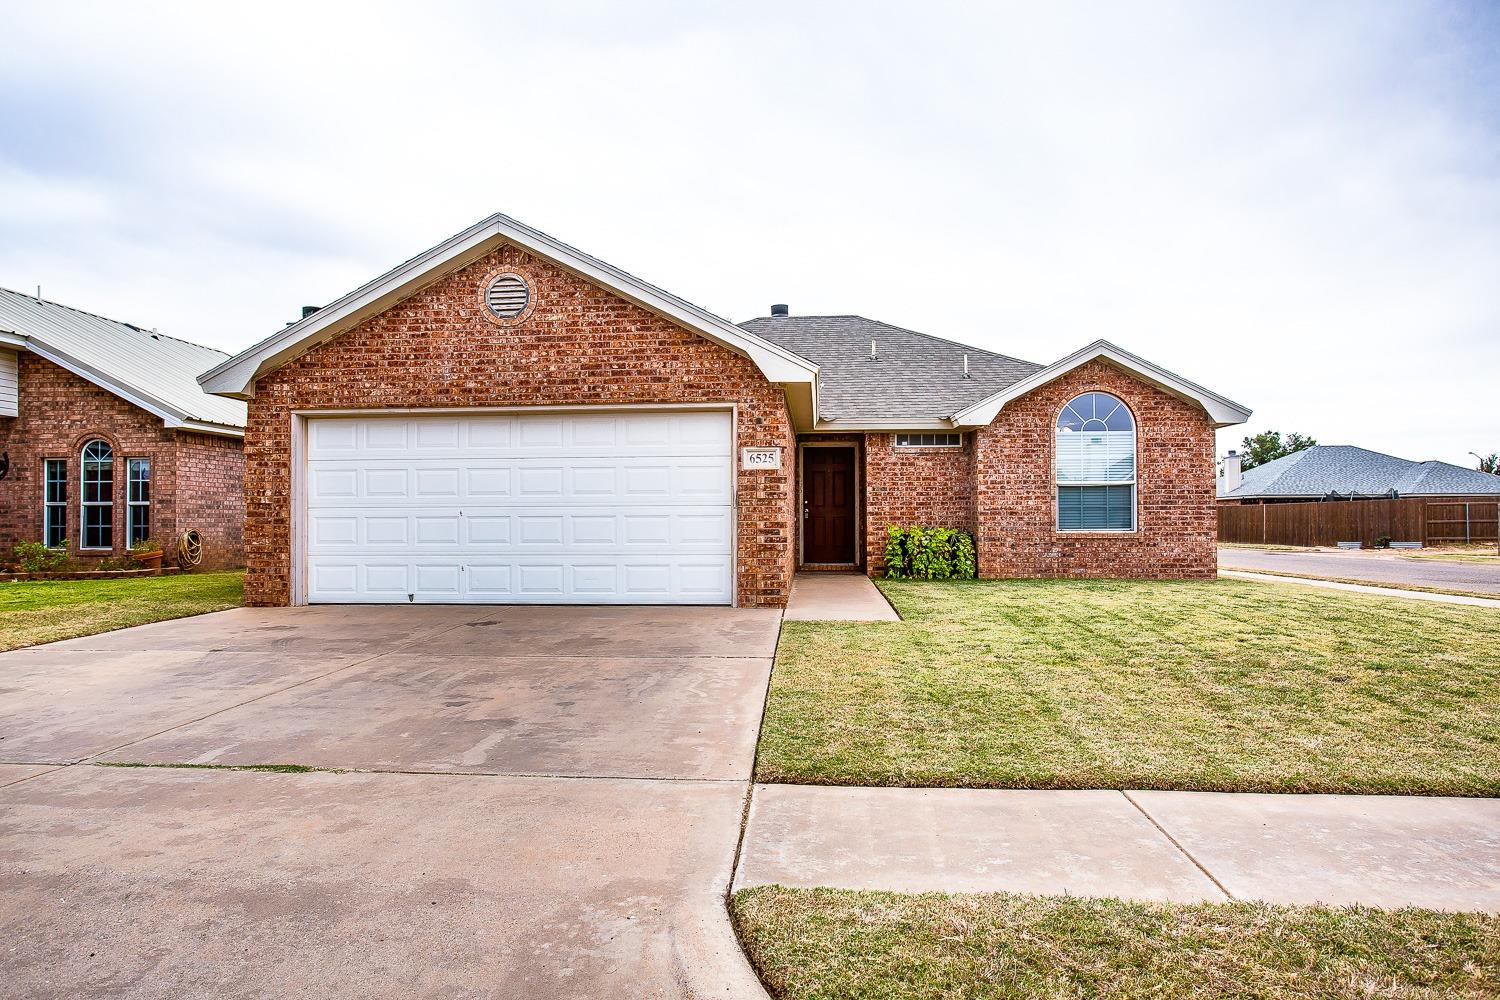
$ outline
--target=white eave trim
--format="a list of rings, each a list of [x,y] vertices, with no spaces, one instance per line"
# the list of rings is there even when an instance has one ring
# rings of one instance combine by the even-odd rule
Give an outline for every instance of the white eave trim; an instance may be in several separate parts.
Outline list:
[[[945,418],[837,418],[818,421],[812,430],[819,432],[865,432],[953,430],[958,428],[953,420]]]
[[[31,337],[7,336],[0,334],[0,343],[28,351],[115,395],[161,419],[165,427],[243,439],[244,428],[204,421],[188,416],[160,400],[140,392],[111,378],[98,370]]]
[[[1215,429],[1245,422],[1252,413],[1250,409],[1182,378],[1105,340],[1098,340],[1004,389],[955,413],[951,421],[958,426],[985,426],[992,422],[1007,403],[1024,395],[1090,361],[1101,358],[1137,375],[1149,383],[1177,397],[1200,405],[1208,413]]]
[[[511,243],[551,260],[566,269],[751,360],[774,383],[812,383],[818,366],[714,315],[502,214],[495,214],[368,283],[199,376],[199,384],[208,392],[248,400],[253,394],[255,380],[367,318],[395,305],[444,273],[472,262],[502,243]]]

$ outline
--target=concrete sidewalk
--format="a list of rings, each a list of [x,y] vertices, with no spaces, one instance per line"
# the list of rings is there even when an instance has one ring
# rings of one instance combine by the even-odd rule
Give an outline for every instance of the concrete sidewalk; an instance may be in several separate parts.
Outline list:
[[[904,891],[1011,892],[1105,896],[1188,902],[1239,899],[1291,904],[1325,903],[1500,912],[1500,799],[1134,791],[1061,791],[874,788],[758,785],[755,791],[734,887],[768,884]]]
[[[1488,564],[1442,560],[1402,554],[1399,550],[1377,551],[1277,550],[1231,547],[1219,547],[1218,564],[1221,568],[1269,574],[1285,574],[1358,581],[1372,585],[1395,584],[1492,595],[1500,599],[1500,558]]]
[[[900,621],[899,615],[869,578],[862,573],[815,572],[796,574],[783,620],[832,621]]]
[[[1354,592],[1386,597],[1441,603],[1494,608],[1500,608],[1500,598],[1492,598],[1399,589],[1374,585],[1356,584],[1330,580],[1283,576],[1267,573],[1220,569],[1218,576],[1270,583],[1283,583]]]

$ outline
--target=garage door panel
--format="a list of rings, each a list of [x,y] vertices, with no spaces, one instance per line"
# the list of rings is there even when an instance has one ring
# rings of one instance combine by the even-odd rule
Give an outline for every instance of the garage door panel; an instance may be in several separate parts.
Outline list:
[[[733,479],[730,461],[723,457],[683,459],[646,458],[577,460],[568,465],[536,459],[478,459],[460,466],[457,459],[415,459],[398,467],[387,461],[376,467],[361,466],[358,459],[316,460],[309,476],[309,503],[320,506],[343,499],[404,504],[412,500],[457,500],[503,498],[591,503],[653,503],[667,499],[726,504],[732,500]]]
[[[633,415],[562,415],[556,416],[471,414],[455,417],[365,418],[310,418],[307,456],[314,460],[362,458],[419,451],[427,457],[514,457],[541,456],[551,458],[611,457],[623,451],[642,456],[724,457],[728,414],[722,411],[686,412],[678,413],[645,413]]]
[[[310,511],[308,549],[310,555],[349,553],[406,555],[414,544],[427,551],[547,552],[562,544],[577,553],[623,555],[653,548],[680,553],[726,553],[732,540],[732,518],[726,509],[702,505],[674,507],[660,505],[647,508],[625,507],[603,508],[583,507],[560,512],[550,507],[526,507],[509,511],[482,507],[482,512],[436,507],[416,513],[380,507],[365,509],[351,506]]]
[[[509,603],[722,603],[729,588],[732,567],[728,559],[646,561],[583,556],[564,559],[530,556],[495,563],[465,556],[462,561],[425,558],[415,562],[389,562],[374,560],[358,564],[321,557],[312,562],[310,573],[315,600],[340,603]]]
[[[412,591],[411,578],[413,574],[413,567],[405,562],[397,562],[378,559],[362,563],[358,566],[359,572],[360,590],[380,600],[391,599],[398,599]]]
[[[733,482],[730,415],[725,412],[643,412],[612,414],[464,414],[451,417],[321,418],[308,422],[307,519],[308,595],[312,601],[365,602],[728,603],[732,596]]]

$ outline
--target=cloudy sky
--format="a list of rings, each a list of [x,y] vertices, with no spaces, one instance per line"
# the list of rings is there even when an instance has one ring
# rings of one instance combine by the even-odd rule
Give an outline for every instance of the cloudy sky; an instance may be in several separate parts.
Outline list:
[[[1251,424],[1221,432],[1221,447],[1268,427],[1396,453],[1472,464],[1467,452],[1500,449],[1500,8],[1482,4],[1267,3],[930,5],[858,3],[423,4],[277,5],[2,3],[7,45],[0,66],[0,283],[234,352],[491,212],[501,210],[737,321],[784,300],[798,313],[859,313],[1044,363],[1102,336],[1256,409]]]

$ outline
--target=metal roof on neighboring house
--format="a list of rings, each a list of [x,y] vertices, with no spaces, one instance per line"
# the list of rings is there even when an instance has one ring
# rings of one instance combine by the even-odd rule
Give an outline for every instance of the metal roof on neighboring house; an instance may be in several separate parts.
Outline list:
[[[1222,499],[1351,496],[1429,496],[1500,495],[1500,476],[1437,461],[1416,462],[1353,446],[1315,446],[1245,471],[1240,486],[1226,493],[1222,476],[1218,479],[1218,497]]]
[[[855,421],[945,418],[1039,371],[1043,366],[855,315],[825,316],[767,316],[738,324],[751,333],[781,346],[819,366],[818,417],[820,421]],[[968,358],[969,378],[964,376],[964,357]],[[871,342],[876,345],[875,359],[871,360]]]
[[[31,351],[161,417],[167,426],[240,436],[246,423],[246,404],[204,392],[197,382],[197,375],[225,360],[227,353],[12,290],[0,288],[0,346]]]

